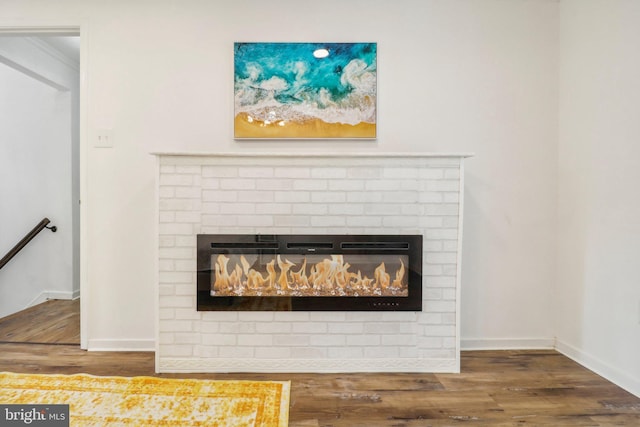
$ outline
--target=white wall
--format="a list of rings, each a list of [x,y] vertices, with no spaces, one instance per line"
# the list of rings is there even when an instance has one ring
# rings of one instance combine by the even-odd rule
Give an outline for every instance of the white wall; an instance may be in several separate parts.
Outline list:
[[[151,299],[155,295],[153,246],[154,164],[150,151],[332,151],[339,150],[476,152],[478,156],[468,162],[463,280],[462,335],[473,345],[492,345],[516,338],[526,345],[550,344],[552,335],[550,296],[554,281],[557,84],[557,3],[553,1],[451,0],[357,1],[332,0],[304,4],[291,0],[275,1],[266,8],[263,1],[227,2],[112,1],[108,2],[69,0],[50,5],[26,0],[2,2],[6,25],[82,24],[87,49],[86,210],[87,272],[87,324],[90,347],[145,347],[155,334]],[[235,142],[232,138],[232,44],[241,41],[378,41],[379,54],[379,122],[377,142]],[[115,144],[113,149],[93,148],[91,142],[98,127],[113,127]]]
[[[560,349],[640,396],[640,287],[637,257],[640,253],[640,199],[639,194],[640,122],[638,116],[640,52],[640,2],[609,0],[572,0],[561,2],[560,132],[559,147],[559,213],[558,299],[556,330]]]
[[[0,318],[23,309],[32,303],[43,301],[46,297],[71,298],[73,281],[71,255],[72,251],[71,188],[71,97],[69,92],[61,92],[0,63],[0,160],[0,256],[3,256],[46,216],[60,229],[56,234],[45,229],[0,271]]]

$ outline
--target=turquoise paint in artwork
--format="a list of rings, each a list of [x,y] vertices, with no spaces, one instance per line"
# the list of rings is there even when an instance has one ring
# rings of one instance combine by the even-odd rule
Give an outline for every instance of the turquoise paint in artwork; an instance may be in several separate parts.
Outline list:
[[[234,43],[234,87],[236,116],[242,112],[252,119],[270,122],[277,120],[302,123],[310,119],[317,119],[326,124],[338,124],[357,125],[361,123],[376,124],[377,58],[377,43]]]

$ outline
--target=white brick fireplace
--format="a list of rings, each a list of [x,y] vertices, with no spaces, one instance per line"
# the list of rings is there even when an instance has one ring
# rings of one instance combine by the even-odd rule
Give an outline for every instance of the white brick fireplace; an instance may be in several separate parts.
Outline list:
[[[295,154],[183,154],[161,153],[158,157],[158,291],[156,367],[157,372],[459,372],[460,253],[462,234],[463,170],[464,154]],[[421,234],[423,238],[423,312],[306,312],[196,311],[196,234],[250,234]]]

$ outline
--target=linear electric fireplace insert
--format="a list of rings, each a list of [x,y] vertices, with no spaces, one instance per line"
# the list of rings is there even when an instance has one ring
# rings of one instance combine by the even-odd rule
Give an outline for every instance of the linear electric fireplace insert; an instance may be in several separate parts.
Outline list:
[[[220,235],[197,235],[197,310],[202,311],[222,310],[251,311],[422,311],[422,235],[270,235],[220,234]]]

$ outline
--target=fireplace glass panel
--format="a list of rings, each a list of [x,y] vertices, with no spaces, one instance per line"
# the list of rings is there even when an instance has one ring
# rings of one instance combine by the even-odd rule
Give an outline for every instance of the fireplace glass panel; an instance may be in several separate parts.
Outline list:
[[[409,255],[354,255],[332,254],[327,255],[313,254],[309,255],[295,254],[282,255],[264,254],[213,254],[211,258],[211,264],[214,268],[214,273],[211,278],[211,296],[275,296],[316,297],[342,296],[355,297],[365,296],[374,297],[397,296],[404,297],[408,296],[408,273]]]

